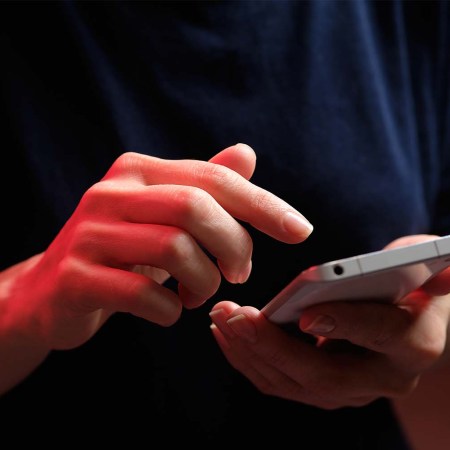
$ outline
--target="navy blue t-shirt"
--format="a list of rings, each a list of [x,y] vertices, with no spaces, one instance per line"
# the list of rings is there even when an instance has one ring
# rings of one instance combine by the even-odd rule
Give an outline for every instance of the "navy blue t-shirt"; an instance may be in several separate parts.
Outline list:
[[[420,233],[450,234],[449,4],[442,2],[316,1],[114,2],[21,2],[0,4],[2,145],[2,236],[1,269],[44,250],[74,210],[84,191],[101,178],[120,153],[134,151],[171,159],[187,158],[208,159],[224,147],[244,141],[257,152],[257,167],[252,181],[289,202],[310,220],[316,229],[307,241],[298,245],[284,245],[248,227],[254,241],[253,272],[247,284],[235,286],[224,281],[215,297],[196,310],[186,311],[173,327],[163,328],[127,314],[116,314],[88,343],[75,350],[54,352],[36,372],[0,400],[3,434],[10,423],[21,423],[24,430],[37,424],[83,437],[87,429],[108,438],[138,437],[146,447],[163,437],[165,445],[179,443],[230,447],[248,439],[256,445],[295,443],[297,448],[396,449],[407,448],[388,402],[382,399],[364,407],[329,411],[264,395],[228,364],[210,333],[208,313],[214,303],[225,298],[260,308],[298,273],[310,265],[381,248],[399,236]],[[46,433],[32,436],[36,442],[51,439]]]

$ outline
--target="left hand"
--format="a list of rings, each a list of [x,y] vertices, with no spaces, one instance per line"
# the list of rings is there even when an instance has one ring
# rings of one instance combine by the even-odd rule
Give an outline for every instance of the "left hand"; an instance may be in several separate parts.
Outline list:
[[[250,380],[262,393],[309,404],[326,409],[365,405],[380,397],[395,398],[407,395],[414,390],[422,374],[438,361],[444,353],[450,317],[450,270],[446,269],[419,289],[408,295],[398,305],[363,301],[331,302],[310,307],[302,313],[299,326],[302,331],[318,337],[315,345],[288,334],[276,325],[268,321],[258,309],[248,306],[242,307],[230,301],[222,301],[215,305],[211,313],[213,334],[230,364]],[[398,239],[387,247],[394,247],[435,238],[437,236],[417,235]]]

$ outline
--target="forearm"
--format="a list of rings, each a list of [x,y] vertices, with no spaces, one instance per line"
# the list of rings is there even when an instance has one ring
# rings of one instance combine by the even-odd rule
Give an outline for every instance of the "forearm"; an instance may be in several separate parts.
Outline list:
[[[48,350],[37,345],[25,337],[21,337],[12,333],[6,336],[2,334],[0,344],[0,396],[2,395],[21,382],[41,364],[48,354]]]
[[[26,326],[24,319],[25,314],[22,314],[21,308],[14,308],[11,304],[14,300],[14,295],[12,295],[16,281],[20,277],[35,264],[40,257],[39,254],[0,273],[0,396],[21,382],[40,365],[49,353],[49,349],[37,340]]]

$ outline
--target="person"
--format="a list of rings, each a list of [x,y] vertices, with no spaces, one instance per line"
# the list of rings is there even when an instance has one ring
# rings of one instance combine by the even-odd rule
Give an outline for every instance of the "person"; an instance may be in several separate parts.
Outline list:
[[[31,437],[34,443],[66,438],[117,443],[123,437],[130,442],[222,446],[296,443],[300,448],[407,449],[409,444],[392,408],[391,399],[411,393],[424,372],[443,357],[450,313],[450,274],[446,270],[397,305],[344,301],[314,306],[303,312],[297,334],[267,321],[260,309],[300,271],[321,262],[448,234],[450,229],[449,187],[449,15],[447,2],[296,1],[192,2],[65,2],[1,4],[3,147],[3,231],[0,318],[0,405],[3,440],[11,433],[17,443]],[[16,433],[14,423],[29,432]]]

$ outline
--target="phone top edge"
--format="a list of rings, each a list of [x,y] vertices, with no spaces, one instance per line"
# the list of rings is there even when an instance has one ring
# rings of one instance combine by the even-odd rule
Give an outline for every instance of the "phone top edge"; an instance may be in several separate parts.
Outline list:
[[[440,256],[446,256],[450,255],[450,234],[449,236],[445,236],[436,240],[432,241],[436,246],[437,252],[438,252]]]
[[[333,261],[310,267],[299,274],[260,310],[273,322],[282,325],[291,323],[297,326],[302,309],[317,303],[342,299],[352,299],[377,298],[383,301],[394,301],[419,286],[431,276],[450,266],[450,235],[407,246],[373,252]],[[339,265],[341,271],[335,272],[336,265]]]
[[[311,267],[305,271],[304,275],[311,280],[317,279],[336,280],[354,277],[401,266],[407,264],[412,264],[426,261],[438,257],[450,257],[450,235],[432,240],[405,246],[390,249],[371,252],[361,255],[331,261]]]

